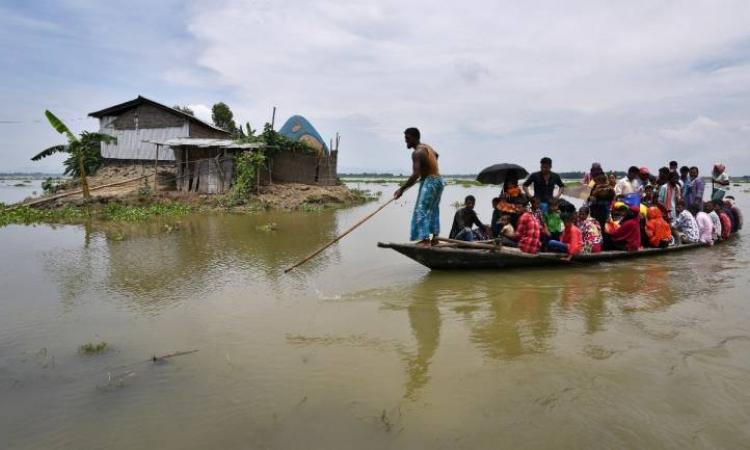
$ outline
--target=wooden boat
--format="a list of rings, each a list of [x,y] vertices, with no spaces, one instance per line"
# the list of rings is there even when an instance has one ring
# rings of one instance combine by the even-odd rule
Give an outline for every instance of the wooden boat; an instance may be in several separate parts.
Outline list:
[[[546,253],[542,252],[534,255],[524,253],[514,248],[485,245],[486,248],[473,248],[456,244],[441,244],[429,247],[420,246],[410,243],[387,243],[379,242],[378,247],[392,249],[433,270],[463,270],[537,266],[562,266],[569,265],[590,264],[607,261],[653,256],[698,249],[707,246],[703,244],[693,243],[672,246],[665,248],[649,248],[634,252],[620,251],[609,251],[591,254],[580,254],[575,256],[569,261],[563,260],[560,253]],[[733,235],[726,241],[720,241],[718,245],[732,239]]]

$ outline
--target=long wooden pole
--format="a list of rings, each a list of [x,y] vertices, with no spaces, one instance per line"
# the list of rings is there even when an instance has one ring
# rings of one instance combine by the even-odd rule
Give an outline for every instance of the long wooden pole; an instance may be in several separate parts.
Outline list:
[[[10,208],[14,208],[22,206],[30,206],[55,200],[61,198],[82,193],[82,190],[71,191],[60,194],[58,194],[48,197],[44,197],[27,202],[19,202],[10,206]],[[140,176],[137,177],[118,182],[91,187],[88,189],[91,191],[108,187],[112,187],[133,182],[144,178],[148,178],[148,176]]]
[[[284,270],[284,273],[287,273],[299,266],[310,260],[341,239],[353,231],[387,206],[395,200],[395,198],[392,198],[386,202],[371,213],[366,216],[334,239],[309,255],[292,266]]]
[[[153,190],[154,194],[156,194],[158,189],[157,182],[158,165],[159,149],[160,145],[156,143],[156,149],[154,165],[154,171]]]

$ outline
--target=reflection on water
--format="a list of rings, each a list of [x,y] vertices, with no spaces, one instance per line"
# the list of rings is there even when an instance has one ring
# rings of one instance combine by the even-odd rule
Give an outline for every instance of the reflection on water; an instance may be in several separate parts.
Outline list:
[[[284,276],[283,268],[303,257],[375,207],[308,214],[206,215],[146,223],[99,223],[76,226],[7,227],[0,230],[0,281],[4,287],[0,307],[0,448],[438,448],[557,447],[741,447],[750,436],[745,420],[750,410],[741,393],[750,390],[750,336],[746,331],[750,310],[745,302],[750,251],[743,238],[717,248],[647,259],[559,269],[468,272],[431,272],[395,253],[374,248],[377,240],[403,240],[413,193],[302,269]],[[447,188],[446,202],[474,193],[479,205],[488,204],[494,190]],[[112,350],[95,358],[77,354],[78,345],[104,339]],[[194,349],[198,351],[157,365],[146,362],[151,355]],[[453,213],[446,207],[444,224]]]

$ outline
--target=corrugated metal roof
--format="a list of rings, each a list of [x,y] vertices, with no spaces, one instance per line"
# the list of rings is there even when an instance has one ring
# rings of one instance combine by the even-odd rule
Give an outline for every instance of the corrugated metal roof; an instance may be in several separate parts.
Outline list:
[[[214,148],[237,149],[256,149],[264,147],[265,143],[239,143],[235,141],[227,139],[194,138],[193,138],[173,138],[158,144],[174,147],[183,146],[201,148]]]
[[[89,113],[89,117],[101,118],[105,116],[116,115],[141,104],[150,104],[191,121],[196,122],[215,130],[225,133],[229,136],[229,132],[204,121],[196,117],[162,104],[155,101],[139,95],[137,98],[126,102],[103,109],[99,111]]]

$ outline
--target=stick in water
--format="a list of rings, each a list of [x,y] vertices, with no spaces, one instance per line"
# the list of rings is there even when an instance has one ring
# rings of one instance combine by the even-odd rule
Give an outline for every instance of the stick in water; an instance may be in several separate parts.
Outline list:
[[[320,248],[292,266],[284,270],[284,273],[287,273],[299,266],[310,260],[341,239],[375,215],[395,200],[395,198],[392,198],[379,207],[373,212],[366,216],[333,240]]]

